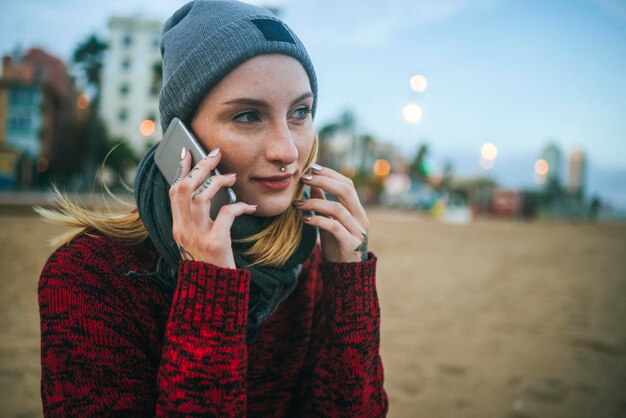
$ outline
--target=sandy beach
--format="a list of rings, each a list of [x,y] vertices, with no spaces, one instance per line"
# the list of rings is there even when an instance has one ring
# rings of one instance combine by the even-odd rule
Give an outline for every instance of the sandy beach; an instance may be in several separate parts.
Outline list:
[[[550,223],[479,220],[467,225],[448,225],[415,213],[370,209],[370,248],[379,257],[377,279],[382,313],[381,352],[385,369],[385,387],[390,399],[389,417],[412,417],[600,418],[626,417],[626,224]],[[36,289],[39,273],[52,250],[45,241],[64,229],[41,221],[29,209],[0,208],[0,267],[0,333],[0,417],[37,417],[42,415],[39,388],[39,321]]]

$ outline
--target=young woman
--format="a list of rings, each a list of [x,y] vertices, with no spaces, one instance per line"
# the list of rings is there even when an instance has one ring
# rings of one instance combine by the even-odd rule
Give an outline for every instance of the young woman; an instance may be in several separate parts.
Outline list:
[[[176,181],[170,187],[154,164],[154,145],[141,160],[134,186],[137,208],[131,213],[110,217],[78,207],[59,194],[62,211],[37,210],[48,219],[77,227],[51,256],[42,270],[39,287],[43,411],[45,416],[156,416],[385,417],[389,402],[383,387],[383,367],[379,353],[380,313],[375,283],[376,257],[367,250],[368,219],[350,179],[326,167],[314,164],[317,142],[312,122],[317,96],[315,72],[303,44],[285,24],[264,9],[232,1],[194,1],[180,8],[165,24],[161,40],[164,82],[159,102],[163,130],[175,116],[185,122],[210,154],[192,168],[189,150],[182,149]],[[239,202],[222,207],[214,221],[210,216],[211,198],[223,187],[233,188]],[[326,200],[324,191],[337,196],[337,201]],[[210,175],[218,165],[223,175]]]

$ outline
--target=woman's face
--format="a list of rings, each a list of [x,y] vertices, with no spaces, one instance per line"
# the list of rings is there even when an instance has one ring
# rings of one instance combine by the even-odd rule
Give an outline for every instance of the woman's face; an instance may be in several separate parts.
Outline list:
[[[257,56],[241,64],[224,77],[203,99],[191,123],[192,129],[207,151],[219,147],[222,155],[219,167],[222,173],[237,173],[237,180],[233,188],[239,201],[258,206],[255,216],[274,216],[286,210],[291,204],[313,145],[314,135],[311,113],[313,98],[308,77],[302,65],[294,58],[279,54]]]

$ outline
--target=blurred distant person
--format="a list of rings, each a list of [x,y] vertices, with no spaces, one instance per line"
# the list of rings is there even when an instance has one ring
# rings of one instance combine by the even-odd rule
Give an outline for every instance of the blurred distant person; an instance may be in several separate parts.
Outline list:
[[[41,386],[44,416],[57,416],[382,417],[388,412],[388,399],[383,386],[383,367],[379,352],[380,314],[375,281],[376,257],[367,249],[368,219],[350,179],[315,162],[317,143],[312,121],[317,99],[317,82],[311,61],[299,38],[281,21],[265,9],[233,1],[194,1],[183,6],[166,21],[161,38],[164,84],[158,100],[163,129],[176,117],[186,123],[210,154],[192,168],[190,151],[183,148],[174,158],[179,171],[171,187],[154,163],[156,145],[147,151],[139,166],[134,185],[137,208],[130,213],[108,216],[76,206],[57,191],[62,212],[36,210],[46,217],[80,229],[67,235],[42,269],[38,290],[41,322]],[[214,220],[210,217],[211,198],[227,186],[235,191],[238,202],[223,206]],[[337,196],[338,202],[325,200],[324,191]],[[222,175],[210,174],[219,165]]]

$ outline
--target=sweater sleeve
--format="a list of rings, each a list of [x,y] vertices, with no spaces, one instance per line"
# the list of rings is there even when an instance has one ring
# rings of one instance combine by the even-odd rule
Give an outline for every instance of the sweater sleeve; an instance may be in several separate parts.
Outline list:
[[[385,417],[388,410],[388,398],[383,386],[384,377],[383,366],[379,352],[380,340],[380,311],[375,283],[376,257],[370,252],[368,261],[356,263],[321,262],[319,266],[323,283],[321,298],[315,309],[312,339],[300,386],[300,416],[313,417],[342,417],[347,416],[370,417]]]
[[[44,415],[48,417],[65,416],[180,416],[198,415],[245,416],[246,351],[243,336],[247,318],[249,270],[219,268],[202,262],[181,261],[179,265],[179,280],[172,305],[160,356],[148,342],[148,332],[137,317],[138,310],[132,305],[140,297],[120,291],[126,278],[108,264],[105,256],[69,251],[61,256],[52,256],[43,268],[38,287],[41,327],[41,390]]]
[[[247,321],[250,275],[249,270],[219,268],[202,262],[181,261],[179,265],[179,284],[174,296],[170,318],[167,326],[165,343],[158,378],[159,394],[157,415],[169,417],[195,415],[229,417],[242,417],[246,415],[247,348],[244,337]]]

